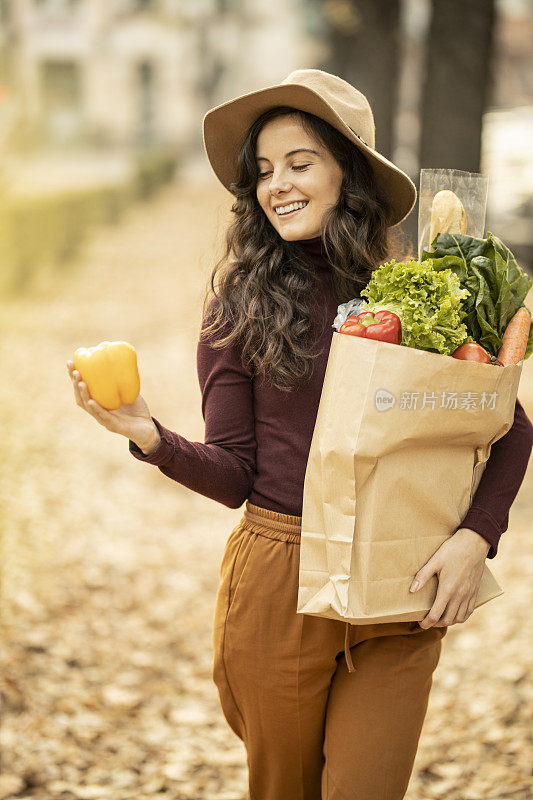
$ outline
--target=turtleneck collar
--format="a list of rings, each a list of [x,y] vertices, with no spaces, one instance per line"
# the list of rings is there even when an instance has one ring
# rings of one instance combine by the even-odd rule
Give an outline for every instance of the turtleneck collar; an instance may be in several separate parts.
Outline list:
[[[323,244],[321,236],[320,235],[311,239],[301,240],[297,240],[297,243],[311,259],[318,269],[320,271],[331,272],[332,268],[331,263],[327,257]]]

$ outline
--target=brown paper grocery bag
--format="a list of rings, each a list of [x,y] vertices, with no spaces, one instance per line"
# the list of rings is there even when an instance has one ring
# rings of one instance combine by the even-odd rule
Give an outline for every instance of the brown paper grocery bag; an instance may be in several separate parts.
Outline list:
[[[459,360],[449,356],[334,332],[306,469],[304,485],[297,612],[363,624],[368,623],[422,620],[432,606],[439,582],[435,575],[414,595],[408,591],[415,574],[458,527],[469,508],[490,454],[491,445],[508,431],[513,424],[515,404],[523,363],[502,367]],[[485,563],[475,607],[504,593]]]

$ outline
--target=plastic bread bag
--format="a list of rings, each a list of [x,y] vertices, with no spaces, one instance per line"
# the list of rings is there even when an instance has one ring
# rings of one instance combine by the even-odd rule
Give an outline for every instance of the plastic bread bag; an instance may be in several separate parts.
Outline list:
[[[418,234],[418,256],[420,260],[423,250],[432,251],[431,245],[438,233],[459,233],[478,238],[483,238],[484,232],[488,186],[488,178],[480,174],[453,169],[441,168],[437,169],[421,169],[420,176]]]

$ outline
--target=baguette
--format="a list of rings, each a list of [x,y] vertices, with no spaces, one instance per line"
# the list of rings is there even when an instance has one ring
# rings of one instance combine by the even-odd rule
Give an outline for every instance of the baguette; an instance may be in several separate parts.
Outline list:
[[[467,229],[467,219],[465,210],[460,200],[455,193],[449,190],[441,190],[434,196],[432,205],[431,214],[429,242],[430,247],[434,239],[438,233],[454,233],[465,234]]]

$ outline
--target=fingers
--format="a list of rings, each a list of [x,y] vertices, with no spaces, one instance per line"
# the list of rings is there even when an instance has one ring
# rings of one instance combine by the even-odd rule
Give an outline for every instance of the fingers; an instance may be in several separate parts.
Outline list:
[[[469,617],[473,612],[475,608],[475,605],[477,597],[477,591],[476,593],[472,595],[468,604],[467,613],[467,617]]]
[[[457,621],[463,623],[470,615],[469,611],[468,611],[470,603],[467,597],[461,604],[457,612],[456,617]]]
[[[460,621],[459,616],[459,609],[462,603],[462,598],[452,597],[448,602],[444,611],[436,625],[446,627]]]
[[[447,592],[441,580],[439,582],[436,597],[430,610],[424,619],[418,624],[425,629],[433,626],[439,622],[445,611],[448,600]]]
[[[79,406],[95,417],[100,420],[102,419],[102,408],[91,398],[86,384],[81,379],[81,375],[76,369],[75,371],[73,362],[69,360],[67,363],[67,367],[74,387],[74,391],[77,405]]]
[[[439,607],[435,601],[429,613],[419,624],[424,630],[430,627],[448,627],[454,624],[463,623],[470,617],[474,610],[476,599],[476,594],[469,598],[456,600],[450,599],[446,606],[439,615]]]
[[[81,376],[78,371],[74,369],[73,361],[68,361],[67,366],[71,380],[72,380],[76,402],[80,407],[84,407],[84,399],[82,399],[82,385]]]

